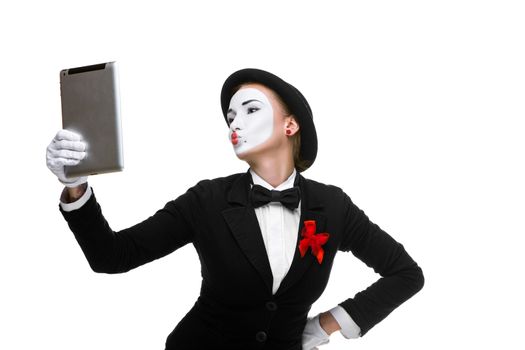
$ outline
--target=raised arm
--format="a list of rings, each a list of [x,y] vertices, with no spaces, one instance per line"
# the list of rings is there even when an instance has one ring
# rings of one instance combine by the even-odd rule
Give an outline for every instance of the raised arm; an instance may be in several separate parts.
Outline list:
[[[104,273],[122,273],[168,254],[192,241],[194,232],[190,220],[186,215],[191,216],[194,194],[191,189],[175,200],[169,202],[152,216],[133,226],[119,231],[113,231],[104,217],[100,206],[97,201],[93,190],[91,195],[86,203],[78,209],[71,211],[64,211],[60,205],[59,208],[86,257],[93,271]]]
[[[86,155],[86,145],[80,134],[63,129],[58,131],[46,150],[46,163],[51,172],[57,176],[58,180],[66,186],[61,195],[59,209],[73,232],[91,267],[95,272],[114,273],[126,272],[136,267],[166,255],[191,241],[193,237],[192,218],[194,213],[199,212],[196,203],[196,194],[194,190],[197,186],[189,190],[175,200],[167,203],[164,208],[159,210],[147,219],[129,228],[116,232],[112,230],[102,214],[102,211],[91,188],[87,183],[87,176],[69,178],[65,176],[64,167],[78,165]]]

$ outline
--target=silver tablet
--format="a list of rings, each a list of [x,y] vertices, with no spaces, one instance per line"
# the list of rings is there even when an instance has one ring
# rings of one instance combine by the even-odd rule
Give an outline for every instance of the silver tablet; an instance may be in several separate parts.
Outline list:
[[[63,128],[80,134],[87,145],[86,157],[76,166],[65,166],[65,175],[70,177],[112,172],[123,171],[123,160],[122,137],[117,67],[115,62],[109,62],[100,64],[61,70],[60,75],[60,81]]]

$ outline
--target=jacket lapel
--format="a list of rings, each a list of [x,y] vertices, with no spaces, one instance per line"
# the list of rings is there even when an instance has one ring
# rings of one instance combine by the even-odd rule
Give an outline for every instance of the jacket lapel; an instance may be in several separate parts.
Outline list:
[[[268,289],[272,290],[273,279],[270,266],[259,225],[253,208],[248,201],[248,196],[250,188],[250,174],[247,172],[236,179],[233,184],[227,198],[230,204],[239,204],[242,206],[235,206],[223,211],[222,214],[241,250],[259,273]]]
[[[316,232],[325,232],[326,224],[326,217],[321,211],[323,205],[315,195],[315,189],[311,187],[311,183],[307,183],[304,177],[298,172],[296,176],[299,176],[299,184],[301,191],[301,212],[294,255],[290,268],[280,285],[275,295],[277,296],[282,294],[288,289],[301,279],[304,274],[314,262],[318,263],[314,255],[312,255],[310,249],[306,253],[304,257],[301,257],[299,249],[299,243],[302,238],[301,235],[305,220],[315,220],[316,224]]]
[[[240,248],[250,262],[261,276],[271,295],[272,291],[273,279],[270,265],[258,221],[254,209],[249,201],[250,181],[251,176],[249,170],[234,181],[227,198],[230,204],[241,204],[227,209],[222,212],[224,218]],[[294,256],[290,269],[280,285],[276,295],[284,293],[287,289],[297,282],[316,258],[308,251],[305,256],[301,257],[298,247],[303,226],[305,220],[316,220],[317,232],[324,232],[326,224],[326,217],[318,210],[324,206],[317,200],[313,190],[298,171],[296,181],[301,189],[301,213]]]

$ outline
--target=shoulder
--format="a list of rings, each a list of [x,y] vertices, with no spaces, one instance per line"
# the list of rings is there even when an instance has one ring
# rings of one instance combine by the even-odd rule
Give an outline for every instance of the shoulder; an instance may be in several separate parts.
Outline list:
[[[168,205],[177,207],[180,210],[188,210],[198,212],[207,208],[220,206],[226,199],[226,195],[234,182],[243,174],[241,173],[210,179],[203,179],[196,182],[196,184],[188,188],[185,193],[170,201]]]
[[[344,193],[342,189],[338,186],[332,184],[326,183],[325,183],[315,180],[303,177],[304,181],[306,187],[319,191],[321,191],[331,195]]]
[[[229,175],[215,178],[211,179],[203,179],[197,182],[197,184],[191,188],[201,190],[212,190],[218,188],[225,188],[229,187],[240,177],[245,173],[236,173]]]
[[[227,193],[232,186],[244,173],[236,173],[230,175],[209,179],[203,179],[197,182],[195,185],[188,189],[188,191],[199,197],[213,198],[220,194],[225,195],[223,194]]]
[[[305,178],[303,176],[304,182],[304,187],[306,191],[315,195],[318,200],[325,201],[337,202],[346,198],[344,197],[348,197],[341,187],[332,184],[326,183],[321,182],[316,180]]]

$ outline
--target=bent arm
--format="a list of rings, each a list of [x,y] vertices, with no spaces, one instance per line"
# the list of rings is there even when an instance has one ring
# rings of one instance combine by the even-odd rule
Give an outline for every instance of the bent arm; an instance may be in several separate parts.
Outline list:
[[[345,193],[346,220],[345,225],[345,236],[339,249],[343,251],[350,251],[368,266],[381,275],[381,278],[364,290],[339,304],[350,314],[352,318],[360,327],[362,336],[400,305],[420,290],[424,284],[424,277],[421,269],[405,250],[402,244],[397,242],[377,225],[369,220],[366,214],[353,203]]]
[[[145,220],[133,226],[117,232],[113,231],[104,217],[100,206],[97,201],[93,189],[92,193],[86,203],[76,210],[66,211],[59,205],[60,211],[63,215],[81,248],[93,271],[107,273],[119,273],[126,272],[141,265],[164,256],[185,245],[193,239],[193,229],[187,218],[183,213],[187,213],[190,208],[193,194],[189,191],[174,200],[167,203],[164,207]]]

